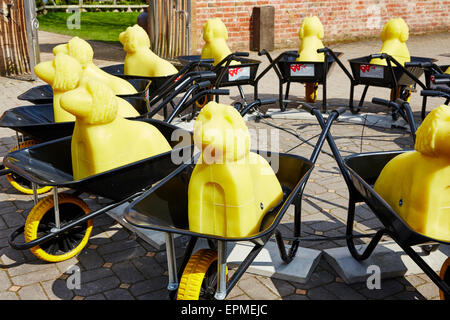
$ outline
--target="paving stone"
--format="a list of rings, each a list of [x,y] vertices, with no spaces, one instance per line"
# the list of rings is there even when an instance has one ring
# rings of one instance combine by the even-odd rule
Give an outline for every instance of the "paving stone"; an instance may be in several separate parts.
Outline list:
[[[33,284],[35,285],[26,286],[21,288],[18,292],[19,295],[22,300],[48,300],[43,290],[39,284]]]
[[[338,298],[336,295],[328,291],[323,287],[317,287],[308,290],[307,295],[310,299],[317,300],[337,300]]]
[[[105,268],[100,268],[96,269],[88,270],[81,272],[81,282],[82,284],[94,281],[100,279],[110,277],[114,275],[114,274],[111,269]]]
[[[128,290],[122,289],[118,288],[120,289],[116,289],[109,291],[107,291],[104,293],[107,299],[110,300],[135,300],[135,298],[130,294]]]
[[[334,282],[329,284],[325,287],[327,290],[331,292],[341,300],[367,300],[364,296],[360,294],[349,286],[347,284],[343,283]]]
[[[60,274],[60,272],[55,268],[48,268],[48,269],[37,271],[30,273],[25,274],[14,277],[11,278],[13,284],[21,286],[25,286],[37,283],[38,282],[46,281],[57,278]]]
[[[66,280],[58,279],[54,280],[53,280],[42,282],[41,284],[46,294],[49,298],[51,300],[69,300],[73,298],[73,293],[67,286]]]
[[[244,279],[239,281],[237,285],[238,285],[241,290],[245,292],[248,296],[255,300],[274,300],[278,298],[279,297],[275,294],[269,289],[258,281],[256,281],[253,279]]]
[[[393,295],[397,294],[405,289],[405,287],[397,281],[394,279],[389,279],[385,280],[382,280],[380,285],[380,289],[375,289],[377,288],[372,289],[364,288],[358,292],[360,293],[368,298],[378,300],[393,296]]]
[[[81,296],[85,297],[100,293],[100,292],[104,292],[108,290],[116,288],[120,285],[120,281],[117,277],[113,276],[111,277],[104,278],[84,284],[83,284],[80,289],[75,289],[75,294]]]
[[[166,276],[158,276],[160,277],[155,277],[147,280],[136,283],[131,286],[129,290],[135,296],[140,296],[146,293],[154,291],[160,290],[167,287],[168,283],[168,277]]]
[[[112,268],[113,271],[119,278],[123,283],[135,283],[144,279],[143,275],[137,270],[131,262],[126,261],[124,262],[118,263],[113,265]]]
[[[85,250],[79,254],[77,258],[83,267],[88,270],[95,269],[101,267],[105,262],[101,256],[101,255],[96,252],[95,250]]]
[[[93,295],[85,298],[84,300],[106,300],[105,296],[102,294],[95,294],[97,295]]]
[[[144,256],[146,257],[142,257],[138,258],[132,260],[133,263],[140,272],[147,278],[151,278],[151,277],[156,275],[160,275],[164,272],[165,268],[164,268],[159,264],[155,258]],[[162,263],[166,263],[168,262],[164,262]],[[164,266],[167,264],[163,264]]]
[[[11,285],[11,282],[9,280],[7,275],[5,271],[1,271],[0,269],[0,292],[3,291],[7,290]]]
[[[112,253],[113,254],[107,254],[103,255],[103,259],[108,262],[114,263],[118,262],[123,261],[137,257],[144,256],[146,252],[142,247],[131,247],[131,248],[124,250]]]
[[[416,288],[418,292],[419,293],[425,298],[428,300],[439,296],[439,290],[437,286],[433,283],[427,283],[422,285],[421,285]]]
[[[15,294],[17,293],[9,292],[0,292],[0,300],[19,300],[19,297]]]

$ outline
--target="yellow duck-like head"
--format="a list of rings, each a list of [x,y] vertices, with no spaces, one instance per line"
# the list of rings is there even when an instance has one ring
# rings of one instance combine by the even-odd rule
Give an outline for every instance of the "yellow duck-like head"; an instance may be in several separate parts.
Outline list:
[[[62,91],[66,91],[74,89],[78,86],[82,72],[82,68],[79,62],[74,58],[61,52],[53,60],[39,63],[34,67],[34,71],[37,76],[51,86],[52,86],[53,90]]]
[[[250,135],[244,120],[237,110],[231,106],[220,104],[213,101],[203,107],[196,120],[194,126],[194,141],[196,146],[200,149],[204,155],[210,155],[214,160],[227,161],[235,161],[243,158],[250,152]]]
[[[300,39],[307,37],[315,36],[319,39],[323,39],[324,35],[324,28],[320,20],[317,16],[312,16],[314,17],[306,17],[303,21],[299,31],[299,35]]]
[[[203,38],[206,43],[210,42],[214,39],[221,39],[219,38],[226,40],[228,39],[228,33],[227,29],[225,25],[220,18],[212,18],[207,21],[203,26]]]
[[[140,48],[145,48],[150,50],[150,40],[147,33],[143,28],[136,24],[133,26],[128,28],[119,35],[119,40],[123,46],[123,49],[128,53],[132,53],[136,52]]]
[[[415,150],[425,155],[433,157],[445,157],[450,158],[450,106],[442,105],[441,106],[432,110],[427,116],[416,132],[416,137]]]
[[[401,42],[403,43],[407,41],[409,37],[409,28],[405,21],[401,18],[392,18],[385,24],[382,31],[380,35],[380,38],[383,42],[392,39],[397,39]]]
[[[53,48],[53,54],[56,56],[62,53],[70,56],[76,59],[81,64],[83,68],[86,68],[89,64],[93,62],[94,53],[92,48],[90,44],[86,41],[78,37],[73,37],[68,43],[59,45]]]

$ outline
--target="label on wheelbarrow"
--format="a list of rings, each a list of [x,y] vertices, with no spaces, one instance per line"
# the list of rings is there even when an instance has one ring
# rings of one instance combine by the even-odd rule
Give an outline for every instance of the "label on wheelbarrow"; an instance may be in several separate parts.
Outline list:
[[[293,76],[312,77],[314,77],[314,64],[293,64],[291,65],[290,66],[290,75]]]
[[[229,68],[228,70],[229,78],[228,76],[228,81],[235,81],[242,80],[246,80],[250,79],[250,67],[237,67],[235,68]]]
[[[366,65],[364,64],[360,66],[360,77],[363,78],[374,78],[383,79],[384,77],[384,66]]]

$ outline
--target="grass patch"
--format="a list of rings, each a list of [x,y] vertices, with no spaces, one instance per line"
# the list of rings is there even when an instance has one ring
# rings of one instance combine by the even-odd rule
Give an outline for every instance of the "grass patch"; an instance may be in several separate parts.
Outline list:
[[[46,14],[38,17],[40,30],[62,34],[73,36],[77,36],[83,39],[110,42],[119,42],[118,38],[119,34],[129,26],[136,25],[139,12],[81,12],[81,18],[80,29],[69,29],[67,26],[67,21],[74,13],[56,12],[50,12]]]

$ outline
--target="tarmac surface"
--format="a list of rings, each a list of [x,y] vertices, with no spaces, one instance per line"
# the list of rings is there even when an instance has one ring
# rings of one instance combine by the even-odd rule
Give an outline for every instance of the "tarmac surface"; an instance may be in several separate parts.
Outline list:
[[[168,299],[167,288],[168,281],[166,256],[165,251],[153,247],[106,215],[95,218],[92,235],[85,249],[76,257],[60,263],[46,263],[38,259],[29,251],[17,251],[8,246],[8,236],[24,223],[29,211],[33,206],[32,196],[18,193],[3,176],[0,180],[0,299],[89,300]],[[325,300],[329,299],[360,300],[372,299],[383,300],[439,300],[439,290],[424,273],[418,273],[382,280],[380,289],[370,290],[365,282],[348,285],[322,257],[309,280],[304,284],[249,273],[245,273],[226,299],[235,300]],[[326,143],[304,190],[302,202],[302,236],[333,237],[345,235],[348,200],[348,189]],[[331,131],[343,156],[365,152],[409,149],[413,147],[411,136],[406,130],[395,128],[381,128],[375,125],[368,126],[336,121]],[[278,135],[278,150],[310,158],[320,128],[316,120],[278,119],[267,118],[260,121],[248,121],[249,129],[268,130],[269,136]],[[450,33],[412,36],[407,42],[411,55],[439,59],[438,64],[450,64]],[[0,76],[0,112],[28,103],[18,100],[17,96],[32,87],[43,84],[40,80],[28,82]],[[348,105],[350,83],[343,71],[336,67],[329,76],[327,91],[329,109]],[[378,52],[382,42],[376,40],[330,45],[335,52],[343,52],[342,61],[349,68],[347,60]],[[123,62],[124,54],[121,47],[103,43],[92,42],[95,54],[95,62],[99,67]],[[372,233],[382,225],[366,205],[358,205],[356,213],[355,232],[362,234]],[[51,49],[57,44],[67,42],[71,37],[39,31],[41,61],[52,59]],[[389,99],[389,89],[370,87],[362,111],[390,118],[388,110],[370,103],[372,97]],[[259,90],[261,98],[278,98],[278,80],[274,72],[270,71],[260,82]],[[0,155],[4,157],[16,144],[16,133],[9,128],[0,128]],[[346,246],[345,240],[303,241],[301,247],[321,250]],[[284,235],[292,236],[293,220],[293,208],[289,208],[278,228]],[[75,265],[81,272],[81,288],[69,289],[67,282]],[[421,96],[416,91],[410,99],[416,122],[420,123]],[[83,198],[92,210],[102,207],[105,201],[93,195],[81,194]],[[304,90],[301,84],[293,84],[291,88],[291,99],[303,101]],[[238,90],[232,87],[230,96],[221,98],[221,102],[231,103],[240,100]],[[262,61],[259,71],[268,65],[267,59],[252,52],[251,57]],[[428,110],[443,103],[442,99],[430,98],[428,104]],[[245,86],[246,97],[251,102],[253,89]],[[355,101],[359,98],[363,88],[359,85],[355,90]],[[177,248],[177,257],[182,258],[184,247],[180,244]],[[321,106],[322,92],[320,86],[317,105]],[[271,53],[274,58],[284,50],[277,50]],[[293,102],[289,108],[294,108],[299,105]],[[277,105],[268,108],[276,109]]]

